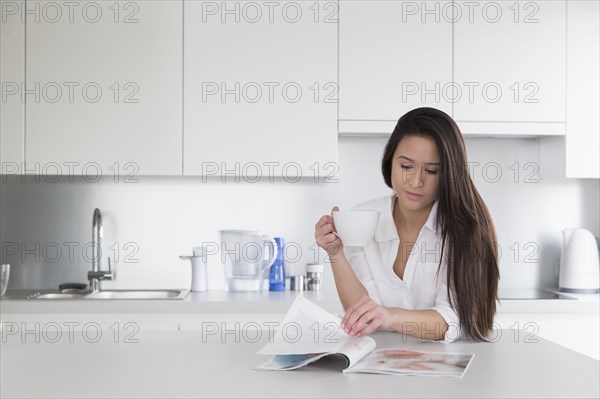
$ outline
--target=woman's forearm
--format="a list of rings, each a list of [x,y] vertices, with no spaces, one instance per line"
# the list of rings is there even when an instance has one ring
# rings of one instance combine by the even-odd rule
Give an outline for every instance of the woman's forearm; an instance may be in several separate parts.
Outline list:
[[[357,278],[353,271],[342,250],[341,250],[336,254],[330,256],[330,262],[334,277],[336,288],[341,302],[344,309],[345,310],[353,303],[364,295],[369,293]]]
[[[440,340],[444,339],[445,334],[448,329],[448,325],[443,317],[436,311],[431,309],[417,310],[411,310],[400,308],[386,308],[391,314],[391,320],[390,327],[396,331],[422,339],[433,340]]]

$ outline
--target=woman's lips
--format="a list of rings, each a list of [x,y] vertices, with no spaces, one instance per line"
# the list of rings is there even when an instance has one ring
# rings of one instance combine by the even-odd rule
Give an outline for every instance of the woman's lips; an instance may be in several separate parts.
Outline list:
[[[407,191],[405,191],[406,195],[409,200],[415,201],[420,200],[423,196],[424,195],[420,195]]]

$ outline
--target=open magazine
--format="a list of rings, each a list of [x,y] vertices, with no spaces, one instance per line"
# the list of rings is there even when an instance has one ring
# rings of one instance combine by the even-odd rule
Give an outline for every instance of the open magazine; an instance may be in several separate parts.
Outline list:
[[[296,369],[330,355],[342,355],[346,360],[346,368],[342,371],[349,372],[454,377],[462,378],[475,354],[448,353],[444,352],[426,352],[399,348],[375,350],[376,344],[374,339],[368,336],[359,337],[350,336],[340,328],[341,319],[329,313],[299,294],[271,341],[256,353],[273,356],[254,369],[259,370],[291,370]]]

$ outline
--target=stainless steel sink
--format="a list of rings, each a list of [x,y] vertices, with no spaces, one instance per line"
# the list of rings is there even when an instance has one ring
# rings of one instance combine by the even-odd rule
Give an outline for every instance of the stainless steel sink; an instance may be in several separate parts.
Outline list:
[[[114,290],[108,291],[101,291],[87,295],[88,299],[182,299],[188,291],[180,290]]]
[[[31,297],[31,299],[84,299],[85,295],[81,294],[65,293],[45,293],[47,294],[43,294],[36,296]]]
[[[184,290],[175,289],[171,290],[105,290],[87,294],[67,293],[62,293],[58,292],[52,293],[45,293],[37,295],[31,295],[27,296],[28,299],[69,300],[75,299],[86,300],[154,300],[161,299],[176,300],[185,298],[189,292],[189,290]]]

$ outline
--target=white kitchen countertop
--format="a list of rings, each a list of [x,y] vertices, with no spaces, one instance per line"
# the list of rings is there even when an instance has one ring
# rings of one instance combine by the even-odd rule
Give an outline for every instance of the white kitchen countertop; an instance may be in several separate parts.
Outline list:
[[[0,299],[0,313],[286,313],[297,294],[295,291],[251,293],[228,293],[223,291],[191,292],[182,300],[84,300],[68,299],[64,300],[50,299],[9,299],[16,291],[9,291],[6,298]],[[600,309],[600,294],[579,295],[564,294],[578,299],[559,299],[501,300],[498,307],[498,313],[524,313],[528,312],[557,313],[598,313]],[[336,292],[323,292],[303,291],[306,297],[332,313],[338,313],[343,311]]]
[[[463,379],[341,373],[344,363],[333,358],[293,371],[253,371],[266,357],[255,354],[268,340],[268,331],[263,331],[259,341],[237,340],[233,334],[204,336],[199,332],[138,332],[135,337],[128,337],[138,342],[125,343],[124,335],[117,338],[109,331],[92,344],[76,334],[71,338],[65,333],[58,342],[35,341],[32,334],[24,338],[18,335],[8,336],[0,345],[0,398],[59,397],[63,398],[112,397],[176,398],[193,397],[425,397],[561,397],[598,397],[600,393],[599,380],[600,370],[598,361],[541,338],[536,338],[536,342],[527,342],[527,332],[520,330],[500,330],[501,334],[493,343],[462,342],[447,344],[436,342],[425,342],[396,333],[378,332],[372,335],[376,339],[378,348],[395,347],[476,354]]]

